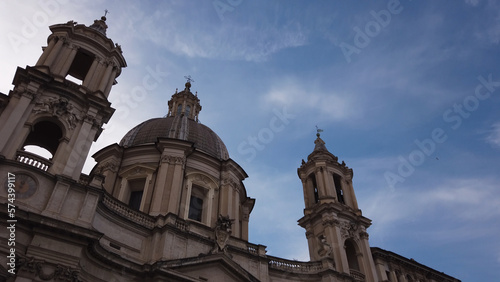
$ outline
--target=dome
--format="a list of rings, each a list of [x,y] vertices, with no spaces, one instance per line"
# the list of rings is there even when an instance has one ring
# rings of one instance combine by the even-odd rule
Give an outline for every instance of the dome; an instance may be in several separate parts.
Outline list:
[[[185,116],[170,116],[161,118],[154,118],[141,123],[132,129],[124,136],[120,142],[120,146],[129,147],[146,144],[155,143],[158,138],[170,138],[184,140],[194,143],[195,148],[211,156],[220,160],[225,160],[229,159],[229,155],[225,145],[217,134],[208,127],[196,121]]]

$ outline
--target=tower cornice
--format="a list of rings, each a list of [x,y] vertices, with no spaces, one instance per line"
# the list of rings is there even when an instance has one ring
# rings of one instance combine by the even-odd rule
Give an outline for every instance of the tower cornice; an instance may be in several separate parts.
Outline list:
[[[319,221],[326,223],[335,223],[335,221],[331,222],[330,218],[337,220],[342,219],[355,222],[360,224],[367,228],[371,225],[371,220],[361,215],[361,210],[355,211],[348,206],[335,203],[323,203],[317,205],[310,209],[308,211],[305,216],[298,220],[299,225],[304,228],[309,224],[313,225]],[[324,215],[328,214],[333,215],[329,217]]]

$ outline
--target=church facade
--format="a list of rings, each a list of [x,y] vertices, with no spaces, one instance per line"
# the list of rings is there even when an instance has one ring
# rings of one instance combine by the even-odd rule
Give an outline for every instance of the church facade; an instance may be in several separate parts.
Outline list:
[[[82,169],[92,143],[99,137],[103,125],[109,121],[114,111],[108,99],[111,89],[126,64],[121,48],[106,36],[106,18],[102,17],[89,26],[73,22],[51,25],[47,44],[35,65],[17,69],[13,81],[14,87],[8,95],[0,94],[0,177],[1,227],[5,232],[0,232],[0,279],[7,281],[316,281],[353,281],[430,282],[459,280],[415,261],[386,250],[370,247],[367,230],[372,221],[364,216],[358,206],[352,183],[353,171],[330,152],[318,133],[311,153],[297,170],[302,185],[305,206],[304,215],[298,222],[305,230],[311,261],[303,262],[266,255],[266,246],[248,242],[249,219],[255,202],[247,193],[243,180],[248,177],[243,168],[231,159],[224,143],[215,132],[197,120],[202,108],[198,96],[192,93],[189,79],[182,91],[175,91],[168,104],[167,116],[148,120],[132,128],[118,143],[107,146],[92,156],[98,162],[89,175],[83,174]],[[51,153],[50,159],[29,151],[28,146],[37,146]],[[68,76],[75,78],[77,82],[68,80]]]

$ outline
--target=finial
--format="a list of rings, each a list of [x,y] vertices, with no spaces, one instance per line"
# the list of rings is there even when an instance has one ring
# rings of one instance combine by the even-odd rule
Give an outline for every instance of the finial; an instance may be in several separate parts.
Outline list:
[[[184,78],[187,79],[187,82],[195,82],[194,79],[192,79],[190,75],[184,76]]]
[[[106,15],[110,12],[106,9],[104,10],[105,12],[104,16],[101,17],[101,20],[106,21]]]
[[[323,132],[323,130],[318,128],[317,124],[316,127],[317,134],[316,135],[319,139],[320,135],[320,132]]]
[[[186,90],[190,90],[191,85],[192,84],[190,83],[195,81],[190,77],[192,76],[188,75],[183,77],[187,79],[186,85],[185,83]]]

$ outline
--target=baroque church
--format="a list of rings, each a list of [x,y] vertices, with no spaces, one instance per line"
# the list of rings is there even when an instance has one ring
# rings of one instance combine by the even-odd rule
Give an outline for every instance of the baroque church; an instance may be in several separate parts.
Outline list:
[[[1,187],[0,280],[21,282],[36,281],[351,281],[431,282],[460,280],[387,250],[369,246],[367,230],[372,221],[364,216],[358,206],[352,183],[353,171],[328,150],[319,134],[311,146],[312,152],[297,170],[302,186],[305,206],[304,215],[297,223],[304,228],[311,261],[304,262],[266,255],[266,246],[248,242],[250,216],[256,200],[249,196],[243,182],[248,176],[240,165],[231,159],[226,147],[217,134],[197,120],[201,110],[200,99],[192,93],[189,79],[182,91],[175,91],[168,104],[168,114],[164,117],[150,119],[132,128],[119,142],[105,147],[92,156],[97,163],[88,175],[81,173],[91,145],[99,136],[105,123],[112,122],[113,108],[108,99],[110,92],[126,63],[120,46],[106,36],[106,18],[102,17],[89,26],[71,21],[50,26],[51,33],[36,65],[17,68],[13,81],[14,88],[7,95],[0,93],[0,175]],[[51,153],[50,159],[26,150],[27,146],[37,146]],[[69,76],[78,79],[78,83],[68,80]]]

